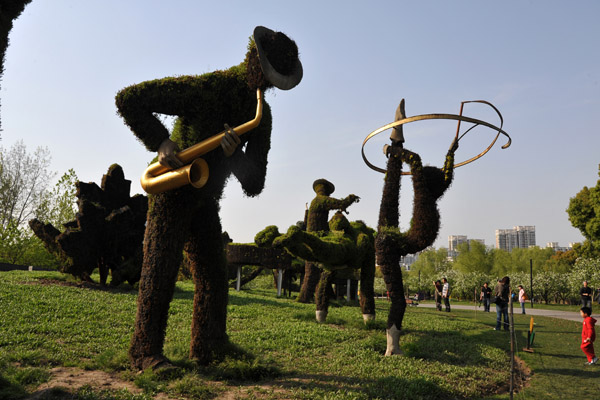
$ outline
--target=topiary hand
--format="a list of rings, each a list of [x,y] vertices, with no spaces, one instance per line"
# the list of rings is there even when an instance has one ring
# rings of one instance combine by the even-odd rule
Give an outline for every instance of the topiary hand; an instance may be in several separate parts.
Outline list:
[[[158,160],[161,165],[175,169],[184,165],[176,156],[176,154],[179,149],[176,143],[167,138],[160,145],[158,149]]]
[[[238,146],[241,142],[240,138],[228,124],[224,124],[225,128],[225,134],[220,143],[222,148],[224,152],[225,157],[229,157],[233,155]]]

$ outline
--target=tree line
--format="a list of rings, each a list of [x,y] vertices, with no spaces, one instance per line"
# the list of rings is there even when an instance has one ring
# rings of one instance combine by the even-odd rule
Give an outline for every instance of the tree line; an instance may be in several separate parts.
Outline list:
[[[30,153],[22,141],[18,141],[8,149],[0,146],[0,262],[12,264],[51,267],[59,267],[60,261],[46,249],[41,241],[33,233],[27,224],[30,219],[35,218],[58,227],[74,218],[76,210],[75,183],[78,179],[74,170],[70,169],[63,174],[54,185],[50,184],[56,177],[56,173],[50,170],[51,156],[47,148],[39,147]]]
[[[478,299],[481,286],[486,282],[493,288],[499,279],[505,276],[509,276],[514,287],[521,284],[534,301],[548,303],[577,303],[579,299],[579,291],[585,279],[592,288],[600,288],[600,257],[595,255],[580,256],[575,249],[564,252],[548,248],[533,247],[529,248],[515,248],[510,252],[500,249],[491,249],[478,242],[459,245],[457,259],[449,259],[447,249],[430,249],[420,254],[417,260],[405,274],[405,281],[410,293],[417,292],[432,293],[434,281],[446,276],[451,284],[453,297],[466,300]]]

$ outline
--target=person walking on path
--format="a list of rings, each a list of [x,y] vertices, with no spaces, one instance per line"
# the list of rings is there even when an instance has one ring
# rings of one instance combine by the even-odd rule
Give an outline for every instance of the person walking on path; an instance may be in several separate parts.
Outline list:
[[[442,308],[441,302],[442,300],[442,290],[443,290],[441,281],[439,280],[433,282],[434,286],[434,295],[436,310],[441,312]]]
[[[583,286],[580,290],[581,301],[582,307],[586,307],[590,308],[591,311],[592,308],[592,295],[593,293],[592,289],[588,286],[588,282],[587,281],[583,281]]]
[[[522,312],[522,314],[526,314],[525,309],[525,303],[527,299],[527,296],[524,289],[522,285],[518,285],[519,291],[518,296],[518,300],[520,304]]]
[[[489,287],[488,282],[484,282],[483,286],[481,289],[480,299],[482,300],[484,308],[484,312],[490,312],[490,301],[492,289]]]
[[[510,291],[510,278],[506,276],[500,280],[496,286],[494,292],[496,299],[496,309],[497,313],[496,326],[493,330],[501,330],[502,322],[501,324],[502,318],[504,319],[503,326],[504,326],[504,330],[509,331],[508,311],[508,307]]]
[[[450,287],[448,282],[446,278],[444,278],[446,277],[442,278],[443,283],[442,294],[442,298],[444,299],[445,309],[446,312],[450,312],[450,304],[449,300],[450,292]]]
[[[591,309],[588,307],[581,307],[580,314],[583,318],[582,335],[582,339],[581,348],[587,358],[586,365],[592,365],[597,363],[598,359],[595,355],[593,344],[595,340],[595,326],[596,320],[591,317]]]

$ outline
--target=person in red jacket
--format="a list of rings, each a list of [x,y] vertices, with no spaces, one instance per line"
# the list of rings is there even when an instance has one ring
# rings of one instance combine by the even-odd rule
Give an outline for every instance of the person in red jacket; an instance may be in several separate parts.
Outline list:
[[[583,318],[582,339],[581,349],[587,357],[588,361],[585,365],[592,365],[597,363],[598,359],[595,355],[593,344],[595,340],[595,327],[596,319],[591,317],[591,309],[588,307],[583,307],[580,309],[580,313]]]

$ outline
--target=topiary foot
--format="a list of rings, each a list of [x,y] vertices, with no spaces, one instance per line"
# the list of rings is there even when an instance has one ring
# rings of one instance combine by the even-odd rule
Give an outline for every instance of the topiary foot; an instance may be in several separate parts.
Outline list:
[[[398,355],[402,355],[402,352],[400,348],[399,341],[401,330],[397,329],[395,323],[391,328],[386,330],[387,346],[385,356]]]
[[[140,358],[132,361],[132,365],[140,370],[144,370],[149,368],[154,371],[167,372],[174,371],[178,368],[170,362],[170,360],[161,354],[159,354]]]

